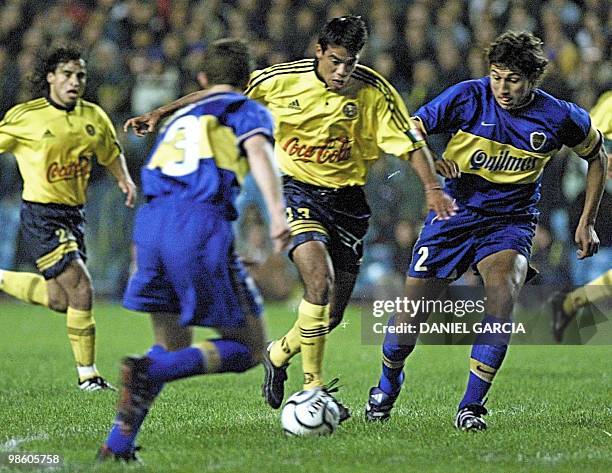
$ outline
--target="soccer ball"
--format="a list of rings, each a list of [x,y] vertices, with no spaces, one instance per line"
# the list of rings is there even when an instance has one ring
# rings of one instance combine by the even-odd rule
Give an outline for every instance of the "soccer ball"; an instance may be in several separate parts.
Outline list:
[[[335,430],[339,423],[339,409],[334,399],[324,391],[318,388],[309,390],[300,391],[292,395],[287,401],[282,411],[281,417],[281,421],[284,432],[290,436],[315,436],[331,434]]]

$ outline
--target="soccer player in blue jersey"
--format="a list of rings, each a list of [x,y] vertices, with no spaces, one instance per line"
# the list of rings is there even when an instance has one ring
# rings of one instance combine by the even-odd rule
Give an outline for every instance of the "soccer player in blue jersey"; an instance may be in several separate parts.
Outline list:
[[[445,190],[456,199],[459,210],[450,220],[440,220],[430,212],[415,246],[406,284],[406,296],[411,299],[435,299],[450,282],[459,277],[471,266],[481,274],[487,298],[482,330],[510,319],[520,289],[535,273],[528,265],[538,212],[535,207],[539,199],[541,174],[546,163],[562,146],[568,146],[588,162],[585,205],[575,235],[579,258],[586,258],[597,252],[599,242],[594,226],[606,174],[606,156],[603,150],[601,133],[592,126],[588,113],[576,105],[555,98],[536,87],[547,65],[540,40],[529,33],[508,32],[499,36],[488,48],[489,76],[464,82],[451,87],[415,113],[426,134],[453,133],[441,161],[436,168],[446,177]],[[504,359],[509,342],[509,334],[483,334],[476,338],[471,353],[468,385],[455,417],[455,426],[461,430],[481,430],[486,429],[484,400],[492,382]],[[417,338],[400,340],[388,332],[383,343],[382,375],[377,386],[371,388],[366,408],[366,419],[387,420],[404,381],[403,365],[414,348]],[[404,313],[395,315],[388,324],[408,323],[415,321]],[[428,314],[418,313],[415,320],[425,321]]]
[[[237,216],[235,202],[243,178],[250,169],[262,193],[270,215],[270,235],[276,251],[284,249],[290,239],[278,173],[273,162],[273,120],[266,108],[241,94],[249,78],[251,60],[246,45],[242,41],[225,39],[212,43],[203,57],[198,80],[206,92],[199,101],[176,112],[164,125],[142,171],[142,187],[146,202],[138,211],[134,233],[137,269],[129,282],[123,305],[130,309],[151,313],[156,342],[144,357],[126,357],[122,362],[122,384],[116,421],[97,458],[135,459],[134,440],[151,404],[166,382],[198,375],[248,370],[262,360],[266,340],[260,298],[251,280],[234,252],[232,222]],[[214,327],[221,336],[192,346],[192,326]]]

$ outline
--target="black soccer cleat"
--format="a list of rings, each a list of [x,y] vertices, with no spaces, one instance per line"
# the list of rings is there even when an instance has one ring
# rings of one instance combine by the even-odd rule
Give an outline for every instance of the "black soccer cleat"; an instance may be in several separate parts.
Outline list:
[[[567,292],[559,291],[550,296],[549,303],[551,309],[552,323],[552,334],[556,342],[561,342],[563,338],[564,332],[571,321],[574,315],[569,315],[563,310],[563,305]]]
[[[111,460],[118,462],[130,463],[133,462],[142,464],[142,462],[138,456],[136,455],[136,451],[140,450],[140,447],[136,446],[130,451],[119,454],[113,452],[105,443],[98,451],[95,458],[98,463],[100,463]]]
[[[148,357],[127,357],[122,360],[121,369],[121,387],[119,395],[117,418],[118,423],[122,431],[126,434],[132,433],[135,427],[136,423],[140,421],[146,413],[151,405],[160,387],[151,381],[148,376],[148,369],[152,362]]]
[[[389,395],[383,391],[377,386],[370,388],[369,397],[365,407],[365,415],[366,421],[373,422],[381,422],[389,420],[390,416],[390,413],[399,394],[394,396]]]
[[[270,350],[274,342],[271,342],[264,352],[263,363],[265,373],[264,376],[264,381],[262,385],[262,395],[268,404],[274,409],[278,409],[282,404],[284,396],[284,384],[287,379],[287,371],[288,363],[278,367],[273,364],[270,358]]]
[[[89,392],[104,390],[118,391],[117,389],[103,378],[100,376],[96,376],[82,381],[78,381],[78,385],[79,389]]]
[[[332,395],[339,391],[339,386],[335,386],[339,382],[339,378],[335,378],[327,384],[323,386],[322,389],[325,393],[333,399],[338,407],[339,413],[339,424],[349,419],[351,416],[350,410]]]
[[[465,431],[479,431],[486,430],[487,425],[482,416],[488,414],[487,410],[483,405],[475,404],[469,404],[458,411],[455,418],[455,426],[458,430]]]

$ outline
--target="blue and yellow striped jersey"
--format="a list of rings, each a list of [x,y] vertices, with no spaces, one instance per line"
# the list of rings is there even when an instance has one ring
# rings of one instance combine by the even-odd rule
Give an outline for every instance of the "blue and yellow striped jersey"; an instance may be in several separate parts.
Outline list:
[[[539,89],[535,89],[531,102],[517,110],[506,110],[498,106],[490,88],[490,79],[486,77],[476,80],[465,81],[449,88],[416,112],[416,118],[421,121],[427,134],[444,133],[453,133],[444,153],[444,158],[457,163],[462,173],[460,179],[446,179],[446,190],[462,205],[477,210],[495,213],[507,213],[536,212],[535,205],[540,197],[541,176],[546,163],[564,145],[574,149],[581,157],[588,158],[599,149],[600,139],[586,111],[572,103],[560,100]]]
[[[24,182],[22,199],[38,203],[54,203],[74,206],[84,204],[86,200],[86,192],[90,175],[94,160],[105,166],[111,164],[122,152],[116,137],[116,132],[109,118],[98,105],[79,99],[74,108],[69,110],[53,104],[45,98],[39,98],[15,106],[7,112],[0,124],[0,152],[8,151],[14,155]]]
[[[344,89],[338,92],[328,90],[316,72],[317,63],[314,58],[275,65],[253,73],[245,94],[263,103],[269,108],[276,121],[275,141],[275,154],[283,173],[305,183],[332,188],[364,185],[369,168],[384,152],[407,159],[409,152],[425,145],[423,138],[418,138],[417,126],[412,122],[399,93],[381,76],[365,66],[357,65]]]
[[[260,133],[273,140],[273,121],[271,115],[263,106],[239,93],[223,92],[208,95],[203,99],[179,110],[169,118],[161,129],[142,171],[142,187],[144,195],[149,198],[168,196],[208,204],[218,208],[230,219],[236,219],[235,201],[240,189],[240,183],[249,170],[248,161],[240,145],[248,138]]]

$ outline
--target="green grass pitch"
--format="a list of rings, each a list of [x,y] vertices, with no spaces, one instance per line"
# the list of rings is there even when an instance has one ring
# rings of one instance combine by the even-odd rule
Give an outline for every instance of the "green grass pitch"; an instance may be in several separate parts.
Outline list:
[[[201,377],[169,384],[155,404],[139,438],[144,466],[134,468],[112,463],[97,465],[92,460],[113,419],[116,394],[108,392],[86,393],[78,391],[63,317],[38,307],[0,302],[0,458],[9,451],[62,454],[65,466],[55,471],[84,472],[94,471],[193,472],[446,472],[607,472],[612,471],[612,411],[611,350],[609,346],[513,346],[489,396],[489,431],[473,434],[459,433],[451,425],[467,376],[468,347],[419,346],[407,364],[405,388],[389,423],[382,425],[365,424],[362,412],[368,389],[379,377],[379,347],[362,345],[358,309],[349,310],[348,325],[329,335],[326,359],[326,378],[340,376],[342,387],[338,397],[350,407],[354,417],[340,427],[333,436],[320,438],[285,438],[280,429],[279,412],[268,409],[260,396],[261,366],[243,375]],[[98,367],[111,381],[116,383],[119,359],[126,354],[144,352],[152,340],[148,317],[129,313],[117,306],[100,304],[96,308],[98,340]],[[269,332],[276,337],[294,322],[294,314],[284,305],[269,305],[267,311]],[[299,357],[289,369],[288,393],[300,390]],[[0,471],[8,471],[5,460]]]

